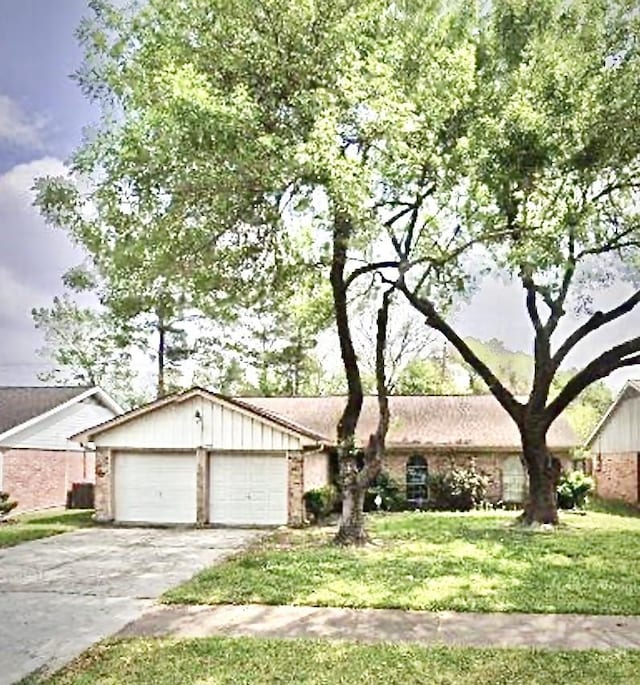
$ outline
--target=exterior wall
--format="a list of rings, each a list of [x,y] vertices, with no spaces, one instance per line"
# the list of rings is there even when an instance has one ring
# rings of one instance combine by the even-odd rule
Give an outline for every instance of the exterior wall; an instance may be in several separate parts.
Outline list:
[[[327,452],[320,452],[322,453],[306,454],[304,457],[304,492],[314,489],[322,487],[328,484],[329,480],[329,457]]]
[[[96,521],[103,522],[107,522],[112,521],[114,517],[113,506],[113,494],[112,483],[113,475],[111,450],[99,447],[96,452],[95,463],[95,499],[94,501]]]
[[[304,482],[304,473],[305,461],[302,453],[291,453],[288,457],[289,468],[288,491],[288,524],[292,526],[299,526],[303,524],[305,517],[303,498]]]
[[[416,449],[416,452],[390,452],[383,461],[383,468],[403,489],[406,484],[406,465],[409,458],[414,454],[419,454],[427,460],[429,474],[444,473],[454,467],[468,467],[474,464],[476,469],[488,477],[487,499],[491,502],[499,502],[503,496],[503,475],[502,466],[506,458],[519,455],[509,452],[493,454],[434,451]],[[560,459],[563,469],[570,470],[572,463],[567,455],[557,455]]]
[[[41,421],[34,425],[7,437],[0,445],[18,449],[43,450],[58,450],[82,452],[83,448],[79,443],[70,441],[68,437],[83,430],[113,418],[115,413],[101,404],[95,398],[91,397],[74,404]]]
[[[145,448],[180,449],[204,447],[217,450],[298,450],[302,447],[300,438],[240,409],[200,397],[194,397],[188,400],[171,403],[109,430],[95,437],[95,445],[113,448]]]
[[[52,507],[65,506],[68,491],[74,482],[94,482],[93,455],[75,451],[54,451],[23,449],[8,449],[3,455],[2,489],[8,492],[18,503],[15,513]]]
[[[452,452],[448,453],[434,452],[416,450],[414,454],[421,454],[427,461],[429,474],[442,473],[449,471],[453,466],[467,467],[474,463],[477,469],[485,474],[489,480],[487,496],[490,501],[499,501],[502,493],[502,477],[501,464],[504,457],[493,455],[476,455],[464,453]],[[406,463],[413,453],[395,453],[391,452],[384,459],[383,468],[404,489],[406,482]]]
[[[623,398],[599,431],[591,447],[592,454],[617,454],[640,451],[640,398],[636,392],[630,389],[627,396]]]
[[[621,453],[609,453],[596,456],[593,461],[593,474],[595,478],[597,495],[605,499],[621,500],[634,504],[639,502],[638,464],[638,452],[623,452]]]

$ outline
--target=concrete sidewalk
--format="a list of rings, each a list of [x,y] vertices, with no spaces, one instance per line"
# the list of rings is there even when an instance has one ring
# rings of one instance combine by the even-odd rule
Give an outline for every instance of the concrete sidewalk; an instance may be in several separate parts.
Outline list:
[[[378,609],[358,609],[252,605],[188,606],[155,606],[122,630],[117,637],[156,637],[169,636],[183,638],[218,636],[247,636],[269,638],[316,638],[370,642],[418,643],[427,646],[441,645],[479,647],[529,647],[563,650],[590,649],[640,649],[640,616],[592,616],[552,614],[533,614],[428,612]]]

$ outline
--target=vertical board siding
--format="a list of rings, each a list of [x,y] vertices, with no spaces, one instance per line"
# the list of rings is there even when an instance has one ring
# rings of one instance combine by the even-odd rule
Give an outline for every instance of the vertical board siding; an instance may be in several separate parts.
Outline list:
[[[605,454],[610,453],[622,453],[640,450],[640,397],[635,395],[623,399],[602,428],[592,447],[592,452]]]
[[[164,449],[205,447],[218,450],[301,450],[301,439],[267,423],[262,419],[218,402],[199,397],[195,397],[188,400],[167,405],[150,412],[96,436],[95,445],[116,448],[159,448]],[[196,419],[196,412],[200,413],[201,420]]]
[[[2,444],[17,449],[39,449],[48,450],[83,451],[79,443],[70,441],[70,436],[113,418],[116,414],[91,397],[74,404],[31,426],[5,439]]]

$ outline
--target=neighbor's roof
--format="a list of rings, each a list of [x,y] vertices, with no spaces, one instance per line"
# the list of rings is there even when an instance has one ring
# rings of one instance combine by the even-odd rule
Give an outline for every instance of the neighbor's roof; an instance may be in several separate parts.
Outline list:
[[[0,435],[10,429],[51,410],[86,392],[89,388],[84,386],[66,387],[34,387],[0,386]]]
[[[115,413],[122,413],[122,408],[99,387],[83,386],[0,386],[0,438],[6,438],[27,427],[35,424],[73,404],[94,396]]]
[[[585,443],[586,448],[590,448],[598,435],[614,413],[622,401],[628,397],[635,395],[640,394],[640,380],[627,380],[625,384],[611,404],[588,438]]]
[[[387,441],[388,446],[403,447],[419,446],[521,449],[520,435],[516,425],[492,395],[466,395],[462,396],[390,396],[389,403],[391,418]],[[243,398],[243,402],[253,404],[259,408],[276,414],[325,436],[333,442],[335,438],[337,423],[345,404],[345,397],[331,396],[327,397],[273,397]],[[577,446],[578,441],[573,430],[565,418],[561,417],[551,425],[548,436],[548,444],[551,449],[569,449]],[[374,432],[377,424],[377,400],[375,396],[366,396],[357,431],[357,439],[362,444],[366,443],[370,434]]]

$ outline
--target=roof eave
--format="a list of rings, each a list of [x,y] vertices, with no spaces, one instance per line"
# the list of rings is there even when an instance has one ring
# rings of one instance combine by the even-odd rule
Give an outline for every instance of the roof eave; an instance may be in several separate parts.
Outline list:
[[[107,393],[97,386],[95,386],[54,407],[51,409],[15,426],[0,434],[0,442],[22,431],[32,427],[69,407],[97,394],[100,399],[106,406],[114,411],[121,413],[123,410]]]

